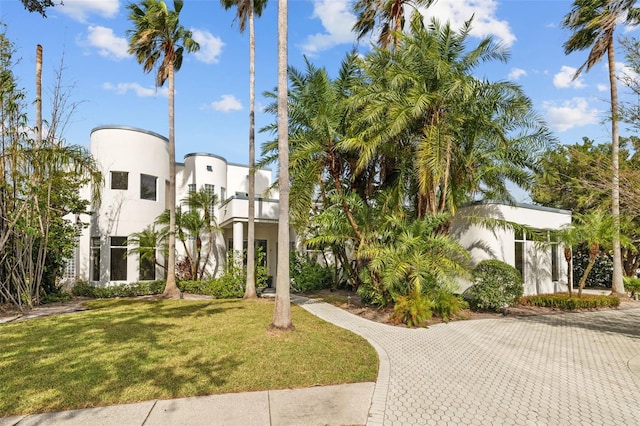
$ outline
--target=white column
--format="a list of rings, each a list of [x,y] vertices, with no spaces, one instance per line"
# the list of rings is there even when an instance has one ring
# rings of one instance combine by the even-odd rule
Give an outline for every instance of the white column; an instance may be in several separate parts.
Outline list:
[[[241,266],[242,263],[242,258],[244,235],[244,226],[243,222],[233,222],[233,246],[234,256],[238,256],[237,260]]]

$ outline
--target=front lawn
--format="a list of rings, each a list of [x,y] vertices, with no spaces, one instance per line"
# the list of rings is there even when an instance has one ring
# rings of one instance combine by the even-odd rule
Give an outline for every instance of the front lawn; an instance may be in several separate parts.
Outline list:
[[[222,393],[278,389],[376,380],[378,360],[374,349],[361,337],[316,318],[298,306],[291,306],[295,332],[271,332],[267,330],[273,316],[273,302],[265,300],[150,301],[150,300],[94,300],[87,303],[92,310],[81,312],[0,325],[0,416],[45,412],[162,399]]]

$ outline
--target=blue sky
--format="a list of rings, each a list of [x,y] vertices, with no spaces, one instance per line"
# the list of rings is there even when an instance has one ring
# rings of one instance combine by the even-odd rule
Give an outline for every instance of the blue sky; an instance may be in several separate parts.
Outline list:
[[[87,145],[92,127],[111,124],[133,126],[168,135],[166,88],[154,89],[154,75],[144,74],[140,65],[127,53],[126,29],[130,29],[125,0],[64,0],[64,5],[48,9],[48,19],[26,11],[18,0],[0,0],[0,20],[7,25],[7,35],[15,44],[20,62],[14,70],[32,102],[33,98],[36,43],[44,46],[45,118],[47,101],[61,58],[64,53],[64,82],[73,88],[72,99],[80,103],[65,132],[67,143]],[[564,56],[562,45],[570,34],[558,25],[571,8],[572,2],[560,0],[466,0],[440,0],[424,14],[451,21],[455,28],[475,13],[474,37],[492,36],[509,47],[512,56],[507,64],[495,63],[478,70],[478,76],[496,80],[511,80],[520,84],[561,143],[576,143],[586,136],[604,143],[610,136],[609,125],[602,122],[608,107],[608,83],[606,63],[602,63],[575,81],[571,81],[572,74],[586,59],[587,52]],[[176,77],[176,154],[178,159],[191,152],[208,152],[221,155],[231,162],[246,164],[248,140],[248,33],[240,34],[233,20],[235,11],[225,11],[216,0],[186,0],[181,15],[181,24],[193,31],[202,48],[197,55],[188,55]],[[356,43],[351,27],[355,21],[349,0],[289,0],[289,64],[302,68],[304,54],[334,75],[343,57]],[[270,1],[262,17],[256,22],[257,50],[256,77],[257,105],[257,128],[273,121],[273,117],[258,110],[266,103],[261,92],[274,88],[277,80],[277,0]],[[362,40],[357,46],[363,53],[370,49],[371,40]],[[272,136],[257,133],[258,146]],[[619,34],[635,35],[627,29],[621,28]],[[623,54],[618,52],[617,60],[623,68]]]

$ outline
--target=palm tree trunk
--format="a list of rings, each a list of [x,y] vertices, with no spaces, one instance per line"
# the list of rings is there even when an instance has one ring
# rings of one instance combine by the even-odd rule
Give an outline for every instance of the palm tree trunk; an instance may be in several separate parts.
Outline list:
[[[582,295],[582,292],[585,286],[588,275],[592,269],[595,263],[596,258],[591,256],[588,264],[583,274],[579,283],[578,295],[579,299]]]
[[[249,77],[250,81],[249,130],[249,163],[248,214],[247,247],[247,279],[244,299],[255,299],[257,296],[256,291],[255,268],[255,127],[255,40],[254,17],[254,1],[250,0],[249,9],[249,27],[250,57],[250,73]]]
[[[278,0],[278,137],[279,187],[278,258],[278,266],[274,315],[270,328],[285,330],[294,330],[291,318],[289,251],[289,169],[288,124],[288,81],[287,68],[288,6],[288,0]]]
[[[42,72],[43,50],[42,46],[38,43],[36,54],[36,98],[35,102],[36,110],[36,147],[39,148],[41,147],[43,136],[42,127],[43,123],[42,116]]]
[[[176,298],[180,296],[180,291],[177,286],[175,273],[176,261],[175,255],[176,249],[175,237],[176,229],[176,197],[175,176],[176,172],[175,159],[175,143],[174,120],[174,71],[173,62],[169,66],[169,139],[168,143],[169,157],[169,191],[168,198],[170,218],[169,224],[168,249],[168,266],[167,271],[166,284],[163,296],[171,298]]]
[[[611,97],[612,149],[612,213],[614,224],[613,251],[613,264],[612,293],[617,294],[625,294],[623,280],[620,235],[620,210],[619,177],[619,147],[618,124],[618,100],[617,85],[615,73],[614,42],[611,36],[609,40],[608,53],[609,73]]]

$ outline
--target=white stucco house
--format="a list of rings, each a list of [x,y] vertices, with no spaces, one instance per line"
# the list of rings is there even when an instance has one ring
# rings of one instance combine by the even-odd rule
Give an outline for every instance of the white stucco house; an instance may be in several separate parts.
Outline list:
[[[133,127],[110,125],[93,128],[90,137],[90,149],[104,176],[100,206],[90,215],[74,218],[90,225],[82,230],[73,259],[69,263],[64,276],[72,281],[83,280],[98,286],[103,286],[164,278],[163,268],[142,262],[138,254],[128,250],[127,242],[131,235],[142,231],[168,208],[169,156],[167,138],[157,133]],[[489,258],[501,260],[519,269],[525,281],[525,294],[548,293],[567,290],[567,267],[560,244],[551,244],[542,248],[520,233],[507,229],[489,229],[473,223],[472,217],[501,219],[542,230],[558,229],[571,223],[571,212],[523,204],[476,203],[459,209],[450,229],[451,233],[470,253],[474,264]],[[219,203],[211,207],[211,212],[221,230],[210,248],[218,252],[209,262],[220,259],[221,267],[229,250],[240,252],[246,247],[248,207],[248,166],[231,163],[219,156],[207,153],[192,153],[184,156],[184,161],[176,164],[176,199],[179,204],[190,191],[203,189],[217,195]],[[266,267],[274,285],[277,269],[278,192],[272,189],[272,172],[268,169],[256,170],[255,229],[256,244],[266,253]],[[184,254],[183,245],[176,241],[178,261]],[[92,188],[85,188],[84,196],[89,200]],[[290,245],[295,242],[295,233],[290,229]],[[463,283],[463,291],[470,283]],[[189,208],[183,204],[183,212]],[[205,239],[204,245],[212,244]]]
[[[142,263],[136,253],[127,253],[127,240],[132,234],[143,230],[168,208],[169,159],[168,138],[153,132],[130,126],[98,126],[91,131],[90,151],[100,166],[104,179],[101,191],[102,203],[92,214],[77,218],[90,225],[82,230],[75,256],[64,275],[100,286],[163,278],[163,268]],[[242,251],[247,239],[248,195],[248,166],[231,163],[219,156],[206,153],[185,154],[184,162],[176,164],[176,199],[178,203],[187,196],[189,190],[206,190],[218,195],[219,204],[212,207],[212,212],[221,230],[214,244],[222,263],[228,250]],[[275,284],[277,250],[278,192],[269,190],[272,183],[272,174],[270,169],[258,169],[256,173],[255,226],[256,244],[262,247],[266,255],[266,267]],[[176,244],[178,259],[185,252],[178,240]],[[86,188],[85,197],[89,197],[91,188]]]
[[[461,208],[453,221],[450,234],[459,241],[469,252],[474,265],[486,259],[497,259],[513,266],[521,272],[523,278],[525,295],[553,293],[567,291],[567,264],[564,258],[564,245],[551,241],[543,245],[534,243],[530,235],[507,227],[490,229],[475,223],[477,218],[489,218],[506,221],[526,226],[540,231],[560,229],[571,224],[571,212],[528,204],[509,205],[489,202],[479,202]],[[469,287],[470,282],[462,282],[462,291]]]

